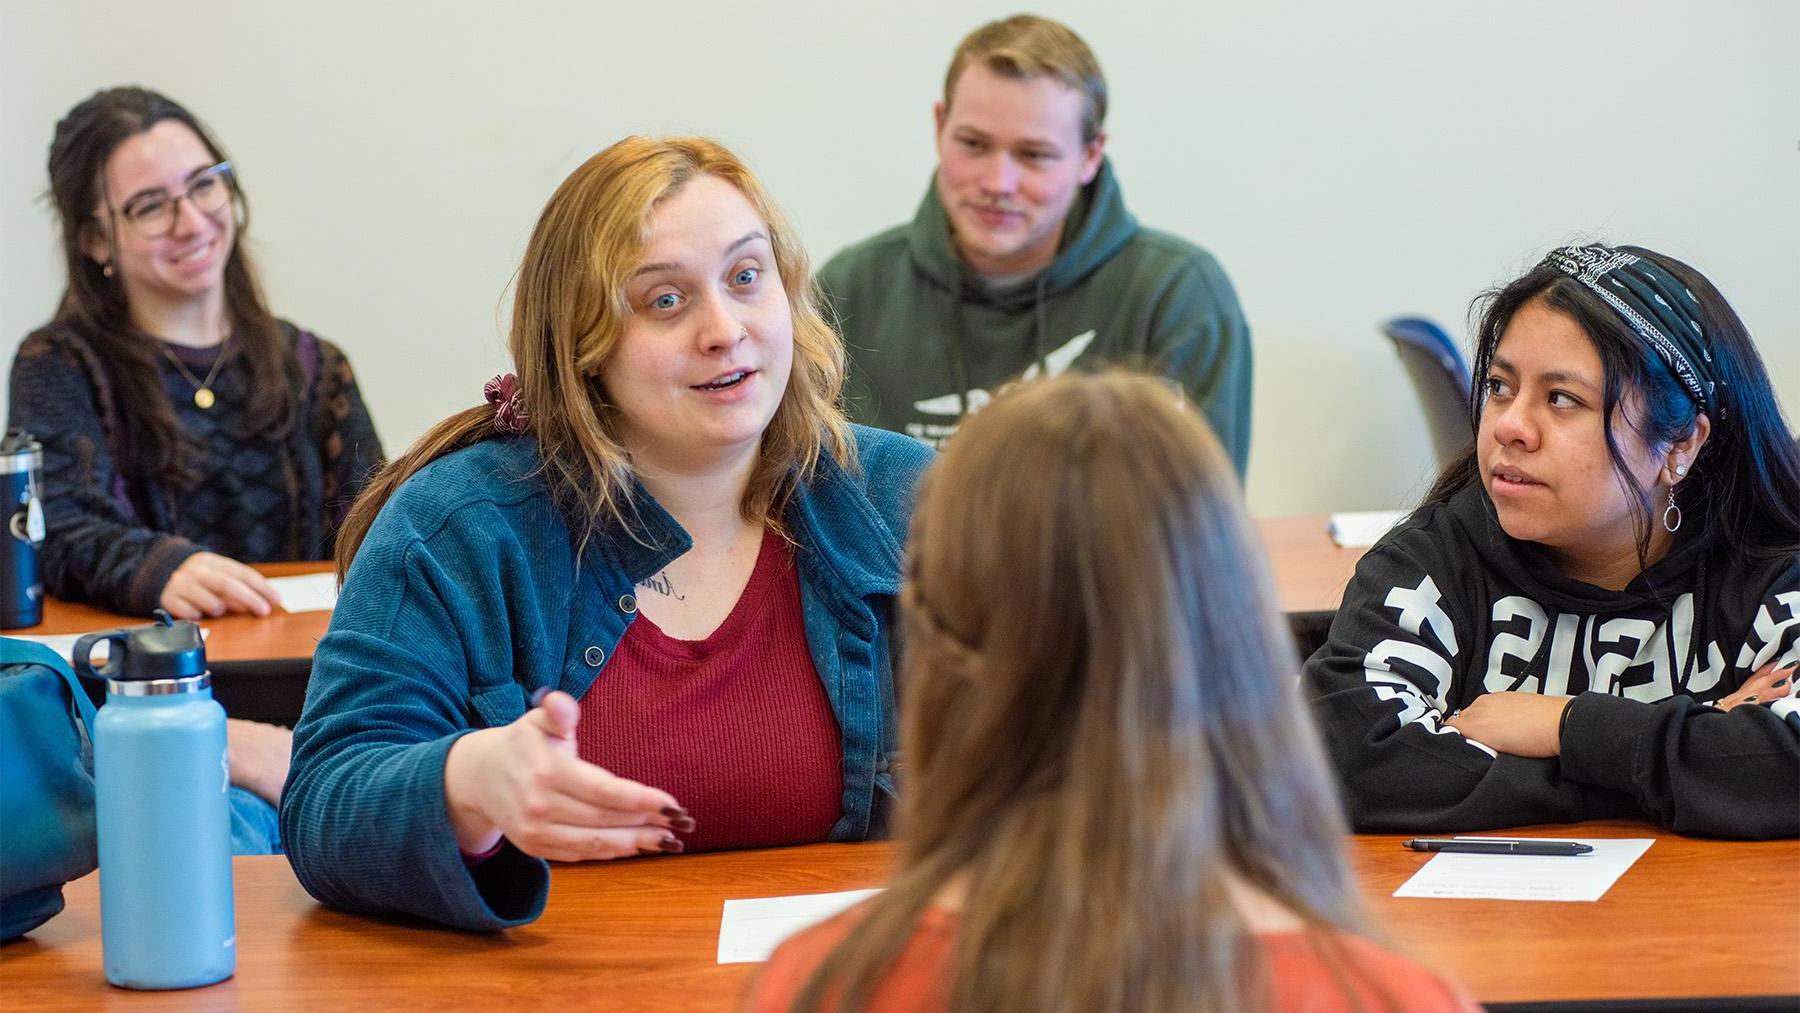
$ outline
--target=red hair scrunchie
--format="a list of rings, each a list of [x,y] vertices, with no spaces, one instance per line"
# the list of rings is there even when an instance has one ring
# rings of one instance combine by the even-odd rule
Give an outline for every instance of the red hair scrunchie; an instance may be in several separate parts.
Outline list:
[[[503,434],[516,435],[525,432],[529,425],[529,413],[522,400],[522,390],[515,374],[509,373],[495,376],[484,385],[484,392],[487,402],[495,407],[493,427]]]

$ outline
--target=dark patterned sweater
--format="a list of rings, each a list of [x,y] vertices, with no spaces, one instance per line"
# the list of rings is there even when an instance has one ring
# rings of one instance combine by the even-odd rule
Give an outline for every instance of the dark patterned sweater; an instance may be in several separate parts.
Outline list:
[[[90,343],[67,325],[52,324],[29,335],[18,350],[11,372],[9,427],[30,431],[44,446],[43,498],[49,527],[41,561],[49,594],[143,616],[155,608],[169,576],[188,556],[206,549],[246,562],[329,559],[336,528],[383,455],[346,356],[333,345],[282,321],[282,332],[293,345],[302,375],[291,378],[300,394],[301,423],[286,439],[242,430],[243,413],[253,397],[247,363],[228,349],[211,384],[217,403],[205,411],[194,404],[194,385],[165,355],[158,358],[163,391],[199,452],[190,460],[199,482],[182,488],[135,459],[111,375]],[[214,366],[221,349],[193,349],[166,345],[195,377],[204,378]]]

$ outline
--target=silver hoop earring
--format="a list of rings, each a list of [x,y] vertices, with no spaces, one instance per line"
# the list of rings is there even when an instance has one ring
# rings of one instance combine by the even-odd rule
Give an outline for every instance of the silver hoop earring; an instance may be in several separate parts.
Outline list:
[[[1682,512],[1675,502],[1675,490],[1671,488],[1668,495],[1668,504],[1662,516],[1662,523],[1666,530],[1671,533],[1677,532],[1682,523],[1683,517]]]

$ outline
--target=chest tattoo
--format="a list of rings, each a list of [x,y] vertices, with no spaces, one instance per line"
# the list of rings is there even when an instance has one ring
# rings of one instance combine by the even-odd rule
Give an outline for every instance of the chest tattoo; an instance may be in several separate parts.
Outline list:
[[[674,599],[678,601],[684,601],[686,596],[676,592],[671,579],[665,568],[665,570],[641,582],[637,586]]]

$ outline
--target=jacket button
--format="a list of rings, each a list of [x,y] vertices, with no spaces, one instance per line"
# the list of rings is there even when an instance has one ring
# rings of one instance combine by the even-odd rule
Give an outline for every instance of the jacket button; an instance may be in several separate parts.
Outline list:
[[[618,599],[618,608],[624,613],[629,614],[637,612],[637,600],[633,594],[627,593]]]
[[[605,655],[603,649],[598,646],[590,646],[586,648],[583,656],[586,664],[592,667],[599,667],[603,662]]]

